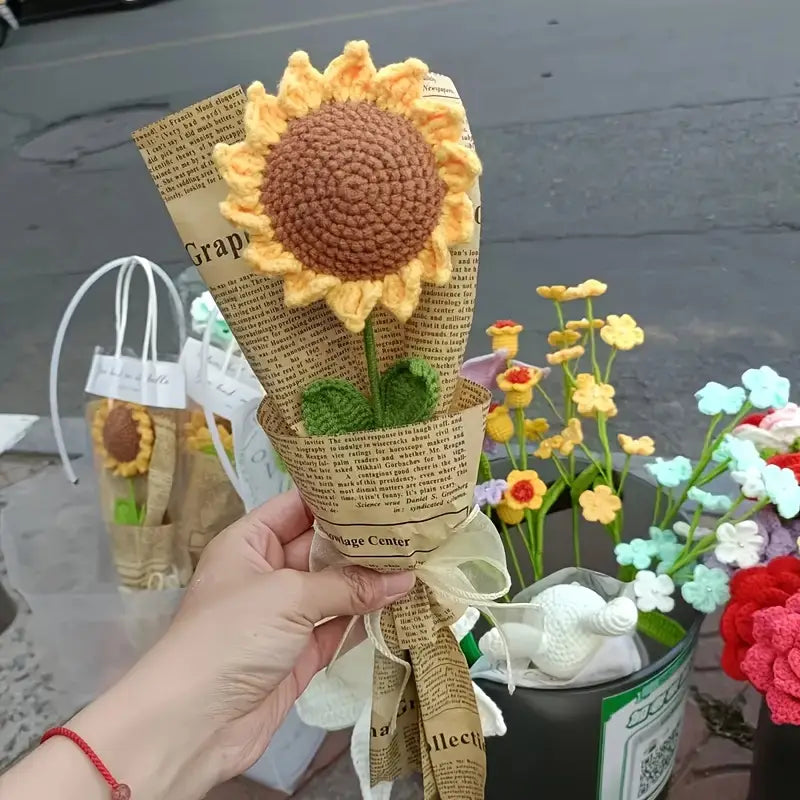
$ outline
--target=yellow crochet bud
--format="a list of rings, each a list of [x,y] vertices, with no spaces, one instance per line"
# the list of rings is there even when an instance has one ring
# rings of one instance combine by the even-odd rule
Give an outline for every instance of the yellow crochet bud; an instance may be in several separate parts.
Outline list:
[[[533,392],[533,387],[538,384],[542,376],[542,371],[536,367],[516,366],[508,369],[499,375],[497,379],[497,385],[506,395],[506,405],[510,408],[525,408],[532,402]]]
[[[519,509],[511,508],[504,500],[494,508],[501,521],[507,525],[515,525],[521,522],[524,517],[524,509],[520,508]]]
[[[518,338],[523,329],[522,325],[512,320],[498,320],[485,331],[491,338],[493,352],[504,349],[508,352],[508,358],[511,359],[515,357],[518,351]]]
[[[486,433],[489,438],[498,443],[505,443],[511,440],[514,434],[514,425],[507,407],[498,404],[493,406],[488,413],[486,427]]]

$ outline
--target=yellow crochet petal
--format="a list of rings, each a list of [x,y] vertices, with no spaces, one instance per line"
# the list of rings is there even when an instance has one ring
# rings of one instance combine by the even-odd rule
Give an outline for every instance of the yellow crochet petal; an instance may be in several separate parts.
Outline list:
[[[288,64],[280,83],[277,98],[277,102],[281,110],[290,118],[294,118],[304,116],[321,105],[324,99],[325,81],[323,75],[312,65],[308,54],[304,51],[296,51],[290,56]]]
[[[415,104],[422,97],[423,81],[429,70],[426,64],[417,58],[410,58],[403,62],[385,66],[378,71],[373,82],[374,99],[377,105],[383,109],[409,115]]]
[[[439,224],[448,245],[466,242],[472,237],[474,228],[474,206],[468,195],[464,192],[448,193],[444,199],[441,219]]]
[[[443,226],[438,225],[432,233],[428,245],[419,255],[419,259],[423,266],[422,277],[424,281],[438,285],[444,285],[449,281],[451,274],[451,258],[444,232]]]
[[[436,153],[439,174],[452,192],[467,192],[481,173],[481,164],[475,152],[458,143],[450,142],[443,142]]]
[[[244,116],[245,135],[247,141],[260,149],[267,149],[278,142],[287,126],[287,116],[280,106],[276,97],[267,93],[262,83],[257,81],[248,86],[247,99]]]
[[[446,141],[455,142],[460,141],[465,119],[464,109],[459,105],[429,98],[422,98],[414,103],[409,116],[431,147],[435,149]]]
[[[263,174],[266,163],[265,158],[253,149],[248,142],[244,141],[229,145],[221,143],[216,144],[213,151],[213,158],[221,175],[233,192],[240,196],[252,198],[254,192],[259,192],[263,181]]]
[[[260,271],[272,275],[287,275],[302,271],[302,266],[292,254],[286,251],[280,243],[268,236],[252,236],[250,243],[243,254],[247,261]]]
[[[383,288],[381,302],[394,316],[402,322],[406,322],[414,312],[417,306],[421,292],[421,279],[423,268],[422,262],[415,258],[397,274],[387,275],[383,280]]]
[[[334,276],[319,274],[307,269],[285,276],[284,281],[284,301],[287,306],[305,306],[324,298],[329,291],[340,284],[341,280]]]
[[[383,281],[375,281],[363,280],[361,281],[347,282],[329,291],[326,297],[326,301],[333,312],[346,328],[353,333],[358,333],[363,330],[365,321],[380,298],[383,291]]]
[[[369,47],[366,41],[352,41],[345,45],[343,53],[332,61],[324,71],[324,78],[326,86],[326,98],[341,101],[370,99],[372,94],[372,85],[377,72],[369,53]]]
[[[242,198],[230,198],[220,203],[219,208],[223,217],[236,227],[244,229],[251,233],[256,233],[265,236],[271,236],[273,232],[271,222],[259,200],[257,193],[253,192],[255,203],[251,197],[246,200]]]

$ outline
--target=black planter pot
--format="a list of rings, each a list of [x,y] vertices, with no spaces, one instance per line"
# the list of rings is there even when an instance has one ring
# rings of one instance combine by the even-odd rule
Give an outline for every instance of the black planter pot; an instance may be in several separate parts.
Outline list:
[[[16,607],[13,601],[3,587],[2,583],[0,583],[0,635],[9,627],[15,618],[16,614]]]
[[[771,720],[769,710],[766,703],[762,702],[754,746],[754,756],[748,796],[748,800],[794,800],[798,795],[797,763],[800,758],[800,727],[774,724]]]
[[[592,687],[555,690],[518,689],[510,696],[505,685],[482,680],[477,683],[498,704],[504,715],[508,731],[504,737],[486,739],[488,768],[485,800],[506,800],[531,795],[547,800],[651,800],[666,798],[681,729],[693,654],[703,617],[677,597],[674,615],[689,632],[679,645],[671,649],[650,640],[644,641],[650,660],[649,666],[626,678]],[[574,564],[571,508],[564,502],[555,505],[545,524],[544,568],[546,574]],[[623,539],[646,538],[651,521],[655,489],[648,483],[630,474],[625,485]],[[614,576],[618,568],[606,528],[580,519],[578,534],[583,566]],[[517,534],[512,542],[527,580],[533,582],[527,553]],[[550,463],[534,460],[535,467],[547,483],[555,479]],[[493,463],[495,477],[504,476],[511,467],[507,460]]]

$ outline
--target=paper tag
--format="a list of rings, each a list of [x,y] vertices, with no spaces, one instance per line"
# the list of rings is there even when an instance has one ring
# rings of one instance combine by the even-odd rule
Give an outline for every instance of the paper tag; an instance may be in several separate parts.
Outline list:
[[[141,359],[127,356],[114,356],[95,353],[85,387],[86,392],[94,395],[161,408],[182,409],[186,407],[186,383],[182,366],[178,362],[150,361],[144,363],[145,373],[145,384],[143,390],[143,363]]]
[[[692,648],[687,646],[682,654],[653,678],[622,693],[603,699],[601,712],[603,724],[601,739],[598,800],[652,800],[657,797],[667,783],[673,772],[687,697]]]
[[[188,337],[180,358],[186,377],[186,393],[193,401],[209,409],[215,414],[230,420],[238,409],[254,400],[259,400],[263,395],[263,390],[250,369],[245,359],[240,356],[231,356],[226,371],[222,369],[226,356],[225,351],[213,346],[209,346],[205,380],[202,375],[201,364],[202,343],[197,339]]]
[[[280,469],[277,455],[264,431],[258,423],[256,415],[260,400],[255,400],[244,406],[240,407],[231,419],[233,435],[236,468],[239,478],[241,496],[247,512],[289,488],[292,484],[289,475]]]

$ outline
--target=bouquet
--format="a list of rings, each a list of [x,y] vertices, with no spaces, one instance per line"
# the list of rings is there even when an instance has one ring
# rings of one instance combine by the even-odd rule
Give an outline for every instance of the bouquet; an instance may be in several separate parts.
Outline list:
[[[419,580],[410,596],[365,620],[373,656],[370,752],[371,784],[380,784],[412,771],[423,772],[426,797],[481,798],[485,771],[483,735],[466,663],[450,629],[469,604],[489,604],[510,586],[500,539],[484,515],[471,507],[489,396],[485,389],[457,377],[473,307],[478,254],[477,161],[454,84],[414,58],[376,70],[365,42],[352,42],[322,73],[302,51],[292,55],[275,97],[255,82],[246,93],[234,89],[134,134],[190,253],[205,241],[198,267],[266,393],[258,417],[317,521],[311,568],[352,562],[379,569],[415,569]],[[197,132],[189,144],[203,165],[196,181],[181,181],[177,145],[188,130]],[[213,181],[208,166],[210,135],[217,137],[213,158],[225,182]],[[216,201],[230,227],[213,218]],[[176,169],[162,170],[165,153]]]

